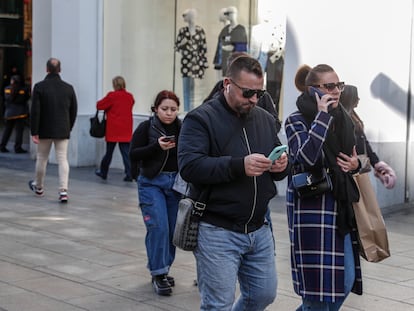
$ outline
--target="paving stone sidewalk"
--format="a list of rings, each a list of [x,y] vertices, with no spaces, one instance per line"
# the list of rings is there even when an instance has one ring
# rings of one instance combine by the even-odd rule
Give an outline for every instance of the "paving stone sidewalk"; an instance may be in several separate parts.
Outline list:
[[[196,277],[195,262],[192,253],[178,250],[176,260],[170,273],[177,279],[171,298],[154,295],[146,265],[146,255],[144,243],[145,229],[137,203],[136,183],[122,182],[123,175],[121,170],[111,169],[107,181],[102,181],[94,175],[94,167],[70,169],[69,204],[58,203],[57,168],[54,164],[48,166],[44,198],[37,198],[30,191],[26,182],[33,177],[35,163],[28,155],[0,154],[0,310],[17,311],[68,311],[91,310],[108,311],[199,310],[199,298],[197,288],[193,282]],[[385,216],[393,256],[379,264],[363,262],[364,296],[350,295],[342,310],[346,311],[367,310],[385,311],[394,310],[402,311],[414,310],[414,206],[406,205]],[[290,275],[289,248],[284,201],[284,196],[279,196],[272,201],[272,216],[277,249],[278,295],[276,301],[266,310],[295,310],[301,300],[293,292]]]

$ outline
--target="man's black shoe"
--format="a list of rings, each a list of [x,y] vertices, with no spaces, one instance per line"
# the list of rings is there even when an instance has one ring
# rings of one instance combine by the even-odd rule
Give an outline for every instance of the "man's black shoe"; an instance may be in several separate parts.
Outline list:
[[[132,182],[133,180],[131,177],[127,176],[125,176],[123,180],[123,181],[128,182]]]
[[[10,151],[5,147],[3,145],[0,149],[0,152],[4,153],[8,153]]]
[[[158,275],[152,277],[152,283],[154,290],[158,295],[169,296],[172,292],[171,286],[167,279],[166,275]]]
[[[108,179],[107,178],[107,176],[103,174],[100,170],[95,170],[95,175],[99,176],[100,177],[104,180]]]
[[[29,152],[26,150],[21,148],[17,148],[16,150],[15,148],[15,153],[20,154]]]

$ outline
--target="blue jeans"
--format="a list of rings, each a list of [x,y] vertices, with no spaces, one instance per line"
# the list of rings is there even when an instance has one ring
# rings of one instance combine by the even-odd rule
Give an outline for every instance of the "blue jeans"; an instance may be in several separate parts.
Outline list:
[[[328,302],[323,302],[312,300],[306,299],[302,299],[302,305],[295,311],[335,311],[339,310],[348,295],[351,291],[355,280],[355,265],[351,239],[349,234],[345,235],[344,248],[344,270],[345,268],[344,285],[345,297],[339,300],[334,303]]]
[[[244,310],[252,311],[265,309],[276,297],[277,281],[273,239],[269,226],[265,224],[259,229],[248,234],[233,232],[201,221],[198,239],[198,246],[194,252],[197,265],[197,277],[201,300],[200,310],[218,310],[222,311],[229,310],[235,311]],[[237,279],[240,285],[240,296],[234,304]]]
[[[106,152],[103,158],[102,159],[100,166],[100,170],[103,176],[106,178],[112,158],[114,150],[116,146],[117,142],[106,142]],[[121,153],[124,166],[124,170],[126,177],[131,177],[131,173],[129,157],[129,153],[130,143],[124,142],[119,142],[119,148]]]
[[[148,268],[152,276],[163,274],[168,274],[170,268],[175,258],[175,253],[176,249],[172,242],[173,235],[178,211],[178,205],[181,195],[172,189],[176,173],[161,173],[152,179],[139,175],[137,181],[139,202],[144,222],[147,230],[145,242],[148,260]]]
[[[183,77],[183,91],[184,107],[184,111],[186,112],[190,111],[193,107],[194,96],[194,92],[195,82],[193,77]]]

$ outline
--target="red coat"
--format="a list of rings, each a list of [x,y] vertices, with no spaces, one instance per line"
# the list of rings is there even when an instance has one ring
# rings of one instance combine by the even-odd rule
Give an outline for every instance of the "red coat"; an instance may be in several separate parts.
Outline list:
[[[97,102],[97,110],[105,110],[107,118],[105,140],[108,142],[130,142],[132,135],[133,124],[132,109],[135,101],[133,95],[124,89],[109,92],[106,96]]]

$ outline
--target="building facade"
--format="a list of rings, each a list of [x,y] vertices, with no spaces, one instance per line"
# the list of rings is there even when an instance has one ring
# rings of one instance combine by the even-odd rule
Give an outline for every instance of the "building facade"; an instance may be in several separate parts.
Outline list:
[[[211,1],[199,0],[70,0],[35,0],[33,4],[33,83],[44,78],[46,61],[51,56],[59,58],[62,63],[62,78],[73,84],[77,93],[79,104],[78,118],[70,140],[69,157],[71,166],[96,166],[105,148],[104,142],[89,136],[89,119],[94,112],[96,101],[110,91],[112,76],[121,75],[125,77],[128,90],[132,92],[136,100],[134,111],[136,124],[148,117],[156,93],[163,89],[174,90],[182,100],[185,89],[182,68],[182,52],[177,47],[177,38],[181,28],[187,26],[188,21],[184,15],[191,9],[195,9],[195,23],[204,30],[207,50],[205,55],[207,64],[203,76],[194,78],[192,104],[198,106],[222,74],[214,62],[218,46],[228,39],[220,40],[220,33],[226,26],[220,15],[223,8],[233,7],[237,9],[236,23],[244,27],[247,51],[256,56],[281,49],[279,57],[284,58],[283,79],[279,107],[280,118],[284,120],[295,108],[295,101],[298,94],[293,82],[297,68],[304,63],[314,66],[319,63],[331,64],[344,82],[358,86],[361,100],[358,111],[365,122],[368,137],[381,159],[390,164],[397,172],[399,182],[393,191],[386,190],[373,179],[382,207],[413,201],[414,178],[413,165],[410,161],[413,157],[413,113],[411,108],[412,94],[411,78],[412,72],[413,3],[409,0],[403,0],[391,6],[389,1],[376,2],[351,0],[345,3],[327,0],[306,1],[236,0]],[[264,32],[257,25],[269,25],[269,15],[272,28],[279,31],[268,32],[274,36],[261,46],[261,36]],[[122,166],[120,159],[114,159],[114,165]],[[283,129],[280,138],[285,139]],[[183,100],[181,110],[184,117]],[[283,183],[279,189],[283,193]]]

